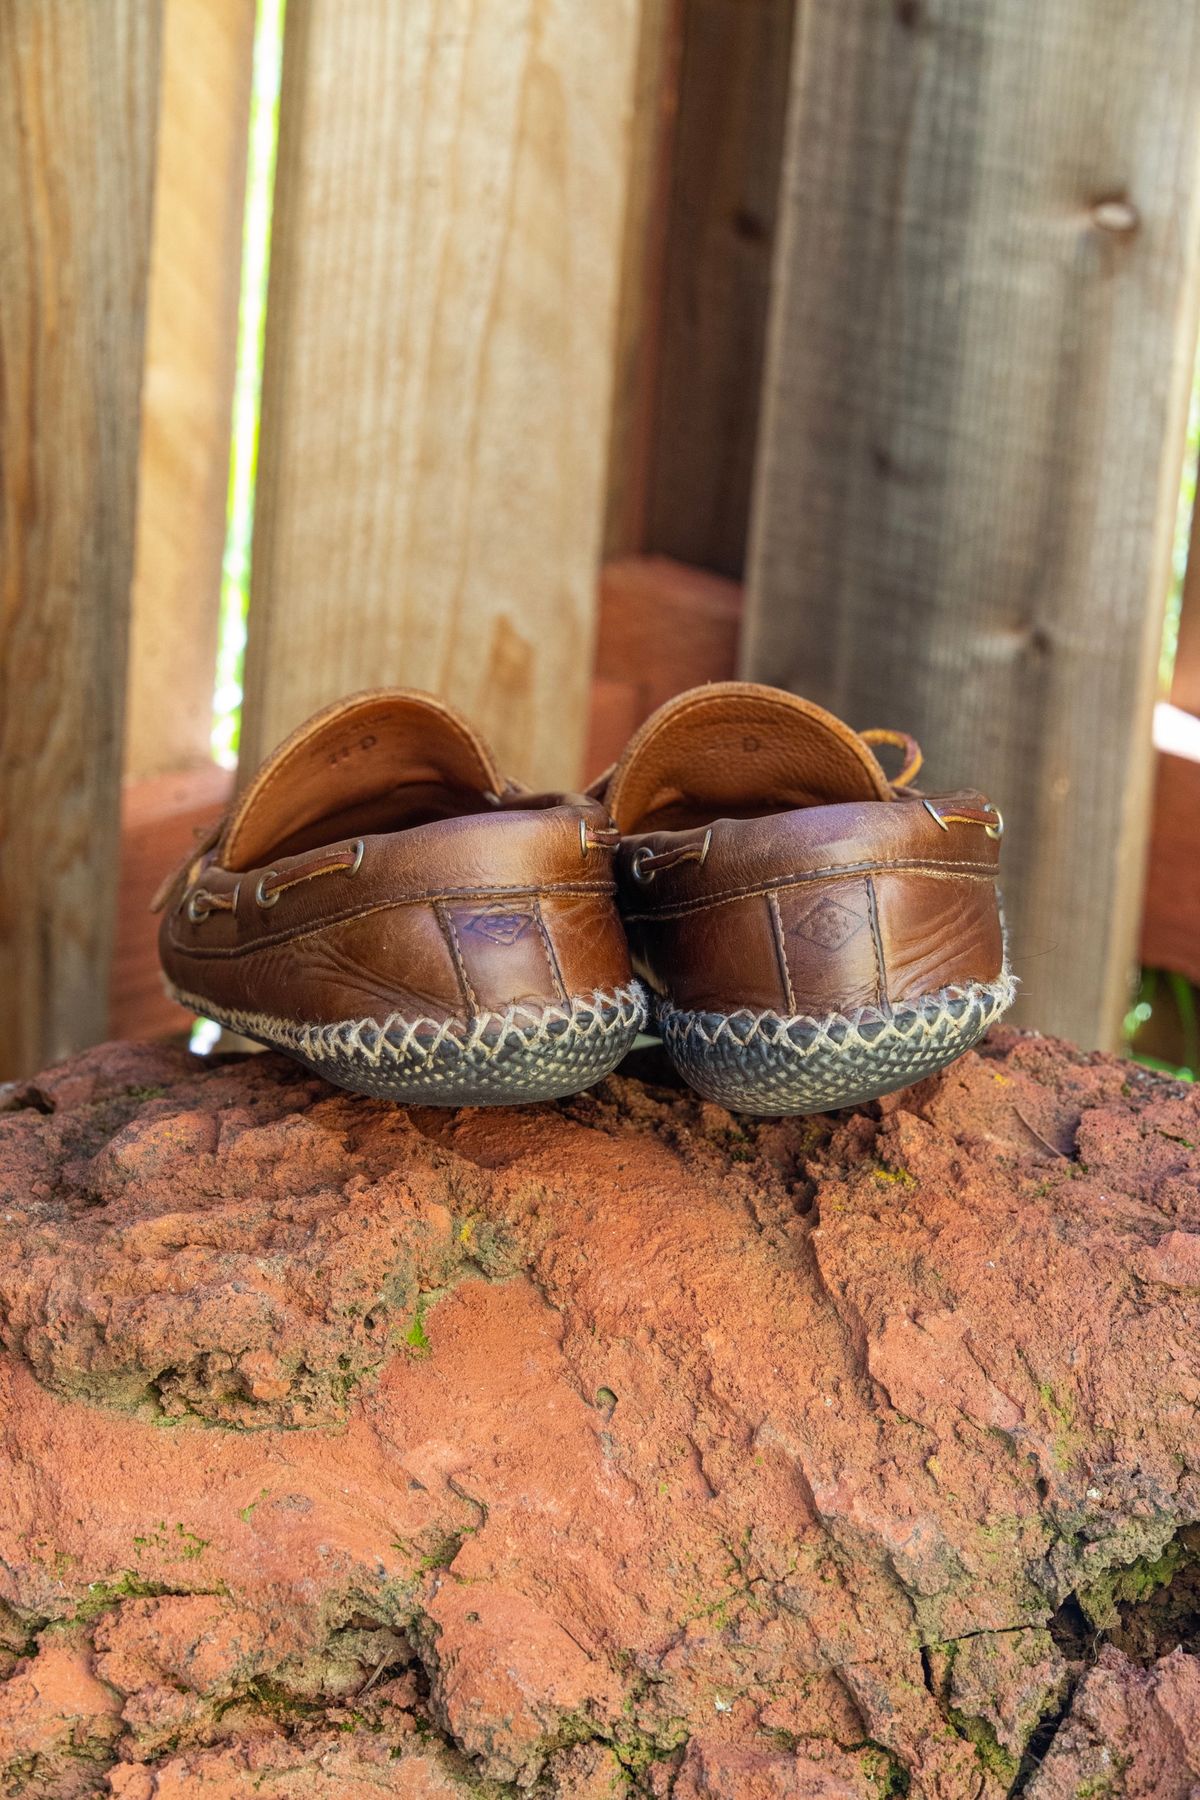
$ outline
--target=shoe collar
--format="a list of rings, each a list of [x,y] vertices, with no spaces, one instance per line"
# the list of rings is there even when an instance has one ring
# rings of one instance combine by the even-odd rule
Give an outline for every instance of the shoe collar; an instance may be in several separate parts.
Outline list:
[[[859,734],[818,705],[782,690],[746,682],[724,682],[693,688],[662,705],[636,732],[617,763],[588,790],[603,798],[621,833],[674,828],[689,816],[693,822],[753,810],[781,810],[858,800],[890,801],[920,768],[920,749],[903,733],[877,731]],[[895,782],[890,781],[871,745],[885,742],[903,748],[906,765]]]

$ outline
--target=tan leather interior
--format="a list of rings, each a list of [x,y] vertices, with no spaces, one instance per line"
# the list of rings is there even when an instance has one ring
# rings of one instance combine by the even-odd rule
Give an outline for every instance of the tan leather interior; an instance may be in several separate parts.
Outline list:
[[[272,857],[295,854],[340,837],[386,831],[488,809],[504,782],[487,745],[464,719],[432,696],[403,690],[378,690],[360,694],[326,708],[289,737],[261,768],[234,809],[219,853],[223,865],[233,870],[249,869]]]
[[[881,764],[863,739],[826,710],[793,695],[753,684],[730,682],[691,691],[660,709],[635,735],[615,771],[605,799],[621,832],[686,829],[721,817],[748,818],[776,811],[856,800],[891,800],[894,794]]]

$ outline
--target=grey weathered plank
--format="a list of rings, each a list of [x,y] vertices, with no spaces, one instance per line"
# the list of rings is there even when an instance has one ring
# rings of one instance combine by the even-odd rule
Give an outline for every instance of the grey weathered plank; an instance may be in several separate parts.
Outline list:
[[[667,213],[661,323],[645,524],[639,546],[740,579],[744,570],[781,165],[794,0],[686,0],[671,185]]]
[[[157,113],[161,18],[157,0],[8,0],[0,9],[0,1071],[19,1074],[104,1035],[115,897],[122,714],[138,449],[138,409]]]
[[[672,161],[677,120],[679,67],[686,0],[641,0],[632,112],[632,122],[615,335],[613,389],[607,461],[603,554],[606,563],[640,550],[645,540],[645,515],[652,454],[663,305],[663,285]]]
[[[640,0],[496,0],[484,8],[461,0],[299,0],[287,13],[242,751],[244,769],[317,705],[354,687],[392,681],[436,690],[472,711],[514,773],[544,783],[580,777],[602,525],[617,294]]]
[[[859,726],[899,723],[924,740],[930,783],[978,782],[993,794],[1008,818],[1006,894],[1023,1020],[1094,1044],[1113,1040],[1133,966],[1149,811],[1150,711],[1195,338],[1200,192],[1200,12],[1171,0],[812,0],[800,12],[753,544],[745,670],[831,704]]]

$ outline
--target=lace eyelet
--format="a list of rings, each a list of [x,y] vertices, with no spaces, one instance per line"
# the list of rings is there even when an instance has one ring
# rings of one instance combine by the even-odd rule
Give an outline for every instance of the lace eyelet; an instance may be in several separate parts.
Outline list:
[[[257,905],[264,910],[276,905],[280,897],[280,891],[267,891],[265,885],[276,873],[275,869],[270,869],[259,879],[254,891],[254,898]]]
[[[647,871],[645,866],[653,857],[653,852],[648,845],[642,845],[634,853],[631,863],[631,872],[635,880],[643,884],[648,884],[653,881],[656,872],[653,868]]]
[[[200,924],[208,918],[213,909],[210,903],[211,897],[206,889],[197,886],[189,895],[185,907],[185,915],[192,924]]]

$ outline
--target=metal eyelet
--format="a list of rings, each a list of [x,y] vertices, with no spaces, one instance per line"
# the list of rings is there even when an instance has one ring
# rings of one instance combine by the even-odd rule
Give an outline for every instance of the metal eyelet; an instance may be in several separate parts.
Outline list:
[[[988,825],[984,827],[986,835],[993,840],[998,840],[1002,838],[1005,830],[1003,815],[998,807],[989,802],[985,806],[984,810],[994,815],[995,825]]]
[[[352,841],[350,848],[354,853],[354,859],[344,872],[351,876],[357,874],[362,864],[365,847],[364,839],[360,837]]]
[[[279,900],[281,890],[267,892],[265,885],[276,873],[275,869],[270,869],[259,879],[254,891],[254,898],[257,905],[263,909],[267,909],[275,905]]]
[[[643,884],[649,884],[654,878],[656,871],[652,869],[647,872],[644,865],[653,858],[654,852],[646,845],[642,845],[634,853],[631,863],[631,872],[635,880]]]
[[[197,886],[189,895],[185,907],[186,916],[191,923],[198,924],[207,919],[213,909],[209,903],[211,897],[206,889]]]

